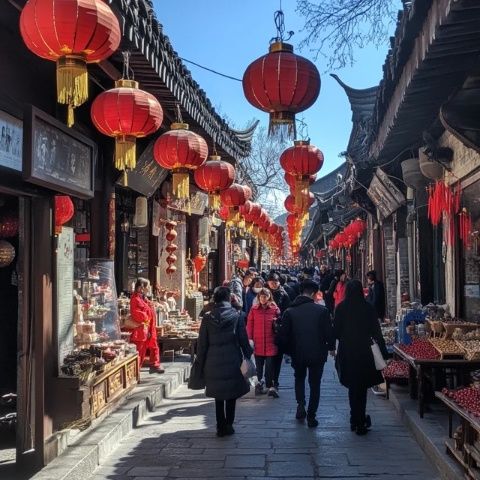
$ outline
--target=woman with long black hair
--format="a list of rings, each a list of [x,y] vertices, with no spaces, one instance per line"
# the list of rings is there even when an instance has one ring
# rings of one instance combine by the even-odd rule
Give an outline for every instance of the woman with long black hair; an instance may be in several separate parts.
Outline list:
[[[346,284],[345,299],[335,308],[334,325],[334,333],[339,342],[336,359],[336,366],[341,384],[348,388],[351,413],[350,420],[351,430],[360,435],[365,435],[371,425],[370,415],[366,415],[367,392],[368,388],[384,382],[381,371],[377,370],[372,351],[372,340],[377,343],[384,358],[388,358],[388,354],[374,307],[365,300],[362,283],[357,280],[351,280]]]

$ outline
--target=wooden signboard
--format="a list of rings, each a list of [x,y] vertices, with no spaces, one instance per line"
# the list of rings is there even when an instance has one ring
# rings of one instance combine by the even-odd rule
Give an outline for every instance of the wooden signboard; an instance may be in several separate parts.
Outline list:
[[[387,218],[401,206],[405,204],[406,200],[404,195],[381,169],[377,168],[369,187],[367,194],[377,208],[383,218]]]

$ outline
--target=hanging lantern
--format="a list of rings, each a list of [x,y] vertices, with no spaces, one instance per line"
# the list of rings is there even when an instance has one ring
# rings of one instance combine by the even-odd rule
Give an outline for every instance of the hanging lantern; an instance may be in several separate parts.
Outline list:
[[[280,165],[286,172],[295,178],[294,189],[295,200],[299,206],[302,201],[302,194],[306,194],[311,183],[311,176],[316,174],[322,168],[324,160],[323,153],[317,147],[310,145],[310,141],[294,141],[294,146],[288,148],[280,155]]]
[[[248,185],[242,185],[243,189],[244,188],[247,201],[251,199],[253,197],[253,193],[251,189]]]
[[[16,253],[15,249],[12,244],[5,240],[0,240],[0,269],[8,266],[12,263],[15,258]]]
[[[54,199],[55,207],[55,233],[57,234],[61,232],[61,227],[66,223],[71,220],[74,214],[74,206],[73,202],[69,196],[65,195],[56,195]]]
[[[138,228],[142,228],[147,227],[148,223],[148,203],[147,198],[143,196],[136,197],[135,206],[135,213],[133,221],[133,225]]]
[[[173,176],[173,190],[174,194],[177,198],[185,200],[189,198],[189,170],[195,170],[204,163],[208,155],[208,148],[204,139],[199,135],[189,130],[189,125],[185,123],[173,123],[170,130],[159,137],[156,141],[154,147],[154,157],[158,164],[164,168],[172,170]]]
[[[0,238],[9,238],[17,236],[19,228],[19,222],[17,217],[7,215],[0,220]]]
[[[177,233],[175,229],[178,223],[172,220],[168,220],[165,225],[167,232],[165,236],[166,240],[170,243],[165,248],[168,254],[166,258],[167,267],[165,272],[170,275],[176,272],[176,268],[174,264],[177,260],[177,256],[173,253],[177,250],[178,246],[172,243],[177,237]]]
[[[136,138],[146,137],[159,129],[163,120],[163,110],[157,99],[151,94],[138,88],[140,84],[134,80],[124,79],[115,81],[115,88],[104,92],[97,96],[92,104],[91,111],[92,122],[100,132],[115,139],[115,168],[125,173],[124,183],[127,183],[126,172],[135,168],[136,164]]]
[[[195,269],[196,272],[199,273],[204,269],[207,260],[206,257],[199,254],[197,254],[195,258],[194,257],[193,262]]]
[[[269,53],[257,59],[247,67],[242,80],[243,88],[246,99],[255,107],[270,114],[269,135],[283,134],[295,138],[295,114],[303,111],[313,105],[319,95],[321,82],[319,73],[313,62],[293,53],[293,46],[281,41],[276,41],[270,45]]]
[[[295,175],[290,174],[287,172],[285,172],[284,177],[284,179],[288,186],[291,194],[295,195],[296,183],[296,179]],[[309,180],[309,184],[312,185],[316,180],[316,175],[310,175]]]
[[[207,192],[209,196],[209,208],[216,211],[220,208],[220,192],[228,188],[233,184],[235,177],[235,168],[229,163],[221,160],[221,157],[217,155],[212,155],[207,162],[197,168],[194,174],[194,179],[198,187]]]
[[[177,269],[175,265],[169,265],[166,269],[166,273],[169,275],[173,275],[177,270]]]
[[[178,250],[178,246],[176,244],[172,243],[171,243],[167,245],[165,249],[167,252],[167,253],[171,254]]]
[[[227,222],[229,218],[229,212],[230,214],[229,207],[225,206],[221,206],[218,212],[220,219],[224,221],[225,222]]]
[[[168,231],[166,235],[166,240],[169,242],[173,242],[177,237],[177,232],[174,230],[170,230],[172,231]]]
[[[239,207],[245,204],[248,199],[247,197],[248,193],[245,188],[241,184],[233,183],[230,187],[224,190],[220,193],[221,203],[226,206],[230,208],[231,220],[236,223],[240,221]]]
[[[237,263],[237,267],[243,270],[245,270],[249,268],[249,261],[245,259],[241,259],[236,262]]]
[[[169,254],[166,258],[166,261],[168,265],[170,265],[174,264],[177,260],[177,256],[172,253],[173,254]]]
[[[68,127],[74,124],[74,109],[84,103],[88,98],[88,82],[87,63],[99,63],[114,53],[119,47],[121,36],[118,20],[110,8],[104,1],[96,0],[29,0],[23,8],[20,18],[20,31],[27,48],[39,57],[56,62],[57,88],[57,102],[68,106]]]
[[[315,200],[314,195],[310,192],[307,194],[302,194],[300,204],[297,203],[294,195],[287,196],[284,202],[285,209],[290,213],[302,214],[308,211],[313,204]]]

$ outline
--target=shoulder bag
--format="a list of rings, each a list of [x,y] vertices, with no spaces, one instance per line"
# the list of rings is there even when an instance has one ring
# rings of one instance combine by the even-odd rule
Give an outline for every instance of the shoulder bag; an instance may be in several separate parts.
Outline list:
[[[385,369],[387,365],[382,355],[379,347],[377,343],[372,338],[372,341],[371,348],[375,364],[376,371],[377,370],[381,370]]]

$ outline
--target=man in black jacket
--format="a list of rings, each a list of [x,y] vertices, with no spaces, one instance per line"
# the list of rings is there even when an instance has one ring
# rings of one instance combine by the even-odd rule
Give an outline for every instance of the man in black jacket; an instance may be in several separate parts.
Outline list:
[[[300,294],[283,315],[281,328],[278,337],[279,343],[285,347],[292,357],[292,365],[295,371],[295,392],[297,403],[296,419],[301,420],[307,419],[307,424],[311,429],[319,425],[316,417],[320,396],[320,385],[324,367],[329,352],[333,356],[335,352],[335,343],[331,318],[328,309],[315,303],[313,299],[319,289],[318,284],[311,280],[305,280],[300,286]],[[307,412],[305,410],[305,381],[307,370],[310,389],[310,395]]]
[[[385,291],[383,283],[377,279],[376,272],[374,271],[369,271],[367,274],[368,291],[368,295],[366,299],[375,309],[380,323],[383,322],[385,315]]]
[[[333,274],[326,264],[322,264],[320,267],[320,279],[319,286],[322,293],[325,304],[329,311],[333,313],[333,308],[334,302],[333,295],[329,295],[329,289],[334,278]]]

